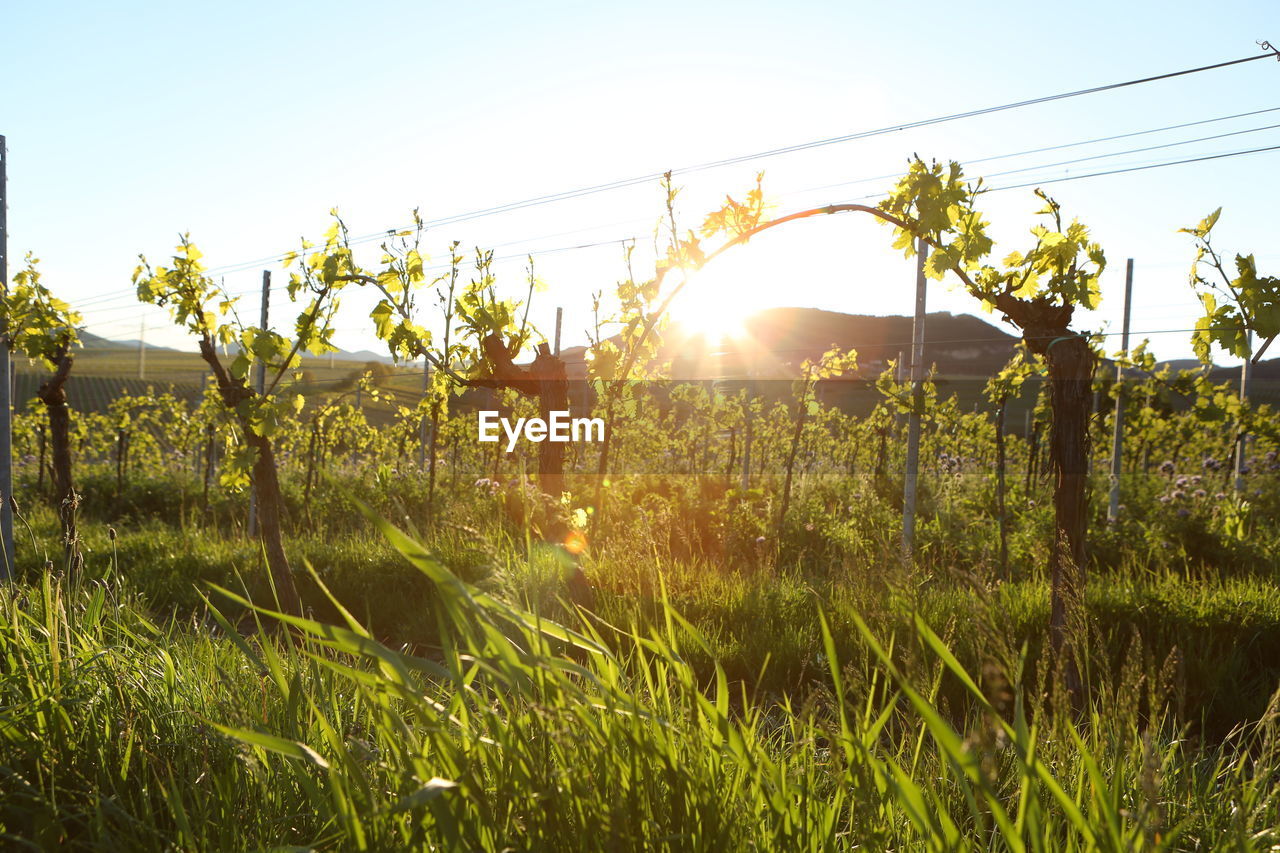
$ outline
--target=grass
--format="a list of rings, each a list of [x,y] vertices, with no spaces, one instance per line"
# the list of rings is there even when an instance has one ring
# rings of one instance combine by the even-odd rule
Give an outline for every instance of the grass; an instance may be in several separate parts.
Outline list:
[[[909,613],[919,612],[948,637],[964,666],[978,671],[998,651],[1001,664],[1012,669],[1024,647],[1032,668],[1045,657],[1048,585],[1040,576],[999,584],[962,573],[897,575],[871,563],[828,574],[748,565],[731,571],[713,562],[618,550],[584,563],[595,586],[594,611],[610,623],[650,630],[663,625],[664,598],[703,633],[706,647],[687,650],[688,658],[705,684],[718,663],[732,682],[755,694],[804,700],[824,679],[822,640],[814,614],[819,606],[825,611],[842,658],[859,649],[853,618],[855,613],[883,632],[910,630]],[[1135,563],[1092,573],[1083,603],[1097,634],[1093,641],[1106,673],[1115,672],[1126,655],[1139,655],[1156,669],[1173,655],[1180,722],[1195,735],[1219,741],[1240,724],[1259,719],[1280,679],[1280,593],[1271,577],[1253,575],[1214,577],[1167,570],[1148,572]],[[82,525],[89,578],[124,577],[152,613],[184,620],[204,615],[202,593],[211,583],[242,588],[253,601],[271,600],[259,551],[247,539],[204,526],[179,528],[151,516],[116,528],[89,520]],[[342,615],[302,567],[310,565],[327,588],[381,640],[391,645],[439,646],[435,588],[374,530],[319,532],[300,530],[287,540],[305,605],[318,620],[338,623]],[[463,580],[548,618],[574,618],[561,601],[568,571],[560,549],[513,537],[492,526],[477,530],[456,526],[437,529],[429,541],[433,555]],[[47,510],[33,512],[30,540],[56,542],[56,520]],[[21,567],[28,577],[38,577],[44,561],[38,554]],[[245,612],[230,605],[227,616],[238,623]],[[959,701],[947,682],[945,694]]]
[[[0,591],[0,745],[0,821],[7,844],[38,849],[493,849],[1062,850],[1265,849],[1276,842],[1277,721],[1273,709],[1220,744],[1190,742],[1170,720],[1156,676],[1138,657],[1125,662],[1114,685],[1096,690],[1083,717],[1073,718],[1048,676],[1027,684],[1024,667],[991,665],[971,675],[922,616],[899,611],[901,629],[889,633],[848,612],[853,633],[842,642],[815,601],[807,621],[819,637],[814,689],[804,702],[748,695],[718,663],[705,671],[693,661],[717,658],[713,634],[699,629],[659,592],[653,624],[618,624],[581,614],[563,625],[467,585],[407,537],[384,525],[383,534],[432,590],[440,647],[417,656],[382,643],[334,599],[338,625],[292,618],[288,634],[272,627],[278,616],[227,590],[204,618],[154,620],[122,578],[66,584],[50,577]],[[258,614],[259,626],[244,638],[220,612],[229,603]],[[964,708],[942,696],[947,681],[961,686]],[[1212,612],[1211,595],[1193,609]]]
[[[1032,448],[1014,441],[1008,566],[1000,566],[986,420],[951,413],[926,433],[916,559],[908,568],[898,559],[901,449],[894,430],[813,421],[785,518],[778,499],[790,414],[780,408],[756,420],[751,489],[736,490],[737,473],[679,474],[704,467],[736,473],[736,436],[717,427],[687,434],[673,410],[628,418],[601,508],[583,504],[594,488],[592,456],[572,454],[569,499],[545,500],[524,482],[533,460],[468,445],[465,415],[444,426],[432,525],[422,545],[389,525],[428,517],[425,476],[412,459],[418,429],[373,435],[358,418],[330,443],[317,481],[306,486],[309,431],[296,428],[280,438],[286,541],[308,618],[284,619],[273,610],[260,550],[244,534],[245,498],[201,483],[203,441],[178,443],[141,417],[128,465],[116,471],[112,421],[86,418],[76,463],[86,570],[69,579],[56,572],[58,521],[35,495],[35,434],[26,420],[20,583],[0,588],[0,846],[31,849],[1117,850],[1279,849],[1276,685],[1280,683],[1280,532],[1265,520],[1280,510],[1280,480],[1260,446],[1244,497],[1209,497],[1229,476],[1196,458],[1134,463],[1118,523],[1091,523],[1089,576],[1075,630],[1085,693],[1068,697],[1047,642],[1048,591],[1042,568],[1053,527],[1047,482],[1027,470]],[[76,369],[101,404],[137,353],[118,351],[85,357]],[[197,383],[204,371],[194,353],[157,353],[147,366]],[[360,365],[310,360],[310,381],[346,388]],[[555,541],[570,528],[593,541],[576,561]],[[1199,450],[1221,454],[1221,437],[1200,430]],[[386,379],[415,400],[417,374]],[[1093,472],[1095,497],[1109,486],[1101,464]]]
[[[83,473],[85,572],[70,580],[45,567],[59,528],[51,510],[37,505],[22,515],[21,582],[0,590],[0,839],[17,849],[206,850],[281,849],[1255,850],[1278,844],[1275,793],[1280,774],[1274,689],[1280,681],[1280,599],[1274,572],[1275,536],[1260,525],[1247,564],[1212,566],[1206,556],[1244,554],[1219,536],[1193,554],[1194,518],[1134,518],[1103,532],[1083,600],[1089,631],[1080,631],[1087,703],[1073,708],[1060,687],[1045,636],[1049,594],[1041,570],[1048,507],[1027,507],[1012,543],[1012,580],[996,580],[981,492],[956,479],[921,525],[922,560],[909,571],[892,559],[894,506],[858,484],[805,483],[776,536],[767,500],[708,497],[693,480],[665,492],[627,480],[610,528],[580,563],[595,585],[590,614],[565,599],[574,561],[538,537],[525,504],[457,482],[445,487],[448,508],[421,546],[380,519],[420,516],[422,478],[336,473],[303,506],[296,480],[286,480],[287,541],[309,617],[281,629],[258,551],[236,526],[243,508],[217,493],[206,512],[190,473],[138,471],[118,494],[112,471]],[[356,496],[376,509],[361,516]]]

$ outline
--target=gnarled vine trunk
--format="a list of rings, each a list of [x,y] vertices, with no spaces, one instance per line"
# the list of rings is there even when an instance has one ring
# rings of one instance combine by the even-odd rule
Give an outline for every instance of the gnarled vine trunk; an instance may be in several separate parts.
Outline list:
[[[540,344],[534,362],[526,369],[514,364],[511,353],[499,335],[491,334],[481,342],[491,376],[485,379],[471,380],[470,385],[512,388],[523,395],[538,397],[541,418],[549,421],[551,411],[569,411],[565,364],[560,357],[551,353],[548,344]],[[563,472],[564,446],[560,442],[542,441],[539,450],[539,487],[542,492],[557,498],[563,490],[564,480]]]
[[[566,368],[560,357],[551,354],[545,344],[540,347],[538,354],[530,368],[530,373],[537,379],[540,415],[549,424],[552,411],[569,412]],[[539,445],[539,478],[541,491],[558,499],[564,489],[564,466],[565,444],[547,440]]]
[[[1005,433],[1008,396],[1000,398],[996,417],[995,432],[996,500],[996,507],[999,530],[999,562],[1001,579],[1009,581],[1007,512],[1006,501],[1006,475],[1007,459],[1005,443]]]
[[[70,436],[70,414],[65,388],[65,384],[72,367],[73,358],[64,346],[54,360],[55,373],[39,387],[38,396],[46,408],[49,420],[53,498],[62,525],[64,548],[64,564],[70,572],[80,569],[79,541],[76,521],[79,499],[74,489]]]
[[[254,434],[246,422],[244,426],[247,443],[258,452],[253,471],[253,477],[257,498],[258,525],[268,564],[280,603],[286,613],[301,615],[302,609],[300,598],[293,580],[291,569],[283,547],[281,524],[281,509],[283,502],[272,444],[268,438]]]
[[[1055,479],[1054,499],[1056,536],[1051,548],[1050,564],[1053,590],[1050,629],[1055,650],[1061,646],[1067,621],[1066,606],[1083,595],[1086,528],[1087,522],[1087,491],[1091,389],[1095,358],[1085,338],[1062,330],[1069,336],[1060,336],[1047,353],[1053,421],[1049,451]]]
[[[1071,305],[1053,305],[1039,299],[1031,302],[1011,301],[998,305],[1023,332],[1028,349],[1044,357],[1047,364],[1052,419],[1049,443],[1050,464],[1055,478],[1054,489],[1055,533],[1050,546],[1051,612],[1049,629],[1051,648],[1071,696],[1078,700],[1082,691],[1076,651],[1081,638],[1071,636],[1071,616],[1082,603],[1085,583],[1085,549],[1087,518],[1087,491],[1092,383],[1096,357],[1086,338],[1068,328],[1074,311]]]
[[[1055,535],[1050,545],[1051,610],[1049,630],[1051,649],[1070,695],[1077,701],[1083,696],[1076,651],[1082,638],[1071,636],[1071,616],[1083,602],[1085,579],[1085,549],[1087,522],[1087,491],[1092,385],[1096,357],[1086,338],[1069,328],[1074,309],[1072,305],[1056,305],[1042,299],[1024,301],[1007,295],[995,303],[1007,318],[1023,330],[1024,342],[1031,351],[1044,357],[1047,364],[1052,421],[1050,426],[1049,455],[1054,478]]]
[[[431,414],[431,423],[427,449],[428,463],[427,524],[435,524],[435,496],[437,473],[437,450],[441,411],[441,402],[437,399],[432,401]]]
[[[778,536],[781,536],[790,505],[794,468],[802,438],[808,411],[809,386],[810,381],[806,375],[797,404],[797,411],[791,439],[785,464],[785,475],[778,521]]]
[[[281,517],[282,499],[272,444],[269,438],[258,435],[252,429],[248,418],[239,411],[239,403],[255,395],[242,380],[235,380],[227,372],[218,358],[213,341],[207,336],[200,340],[201,355],[213,371],[221,399],[226,407],[237,414],[247,444],[257,452],[252,474],[257,491],[257,507],[259,530],[266,556],[268,566],[282,610],[290,615],[302,615],[301,602],[282,541]]]

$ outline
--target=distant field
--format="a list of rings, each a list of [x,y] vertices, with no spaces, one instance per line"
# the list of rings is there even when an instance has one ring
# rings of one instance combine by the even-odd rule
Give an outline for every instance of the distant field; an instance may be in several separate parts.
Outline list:
[[[87,347],[77,352],[74,368],[67,384],[68,397],[75,410],[89,412],[107,411],[111,401],[124,394],[141,395],[151,388],[158,392],[170,392],[183,399],[193,401],[199,398],[210,372],[198,353],[167,350],[148,350],[141,368],[138,350],[129,347]],[[304,375],[302,389],[309,398],[349,392],[358,376],[376,363],[323,358],[304,358],[301,369]],[[361,405],[371,422],[379,424],[389,419],[395,411],[394,400],[408,406],[416,402],[421,388],[421,366],[408,365],[400,367],[391,366],[392,375],[379,379],[378,386],[385,398],[377,401],[362,398]],[[22,408],[35,394],[47,375],[43,369],[20,359],[17,363],[14,393],[15,405]]]
[[[142,395],[149,389],[172,393],[188,402],[198,400],[210,371],[197,353],[160,349],[147,351],[140,375],[139,352],[133,347],[121,345],[104,347],[92,346],[79,350],[67,388],[70,404],[80,412],[105,412],[112,400],[124,394]],[[354,404],[353,384],[362,371],[373,368],[384,373],[375,380],[382,399],[374,400],[364,395],[359,403],[370,423],[382,427],[394,418],[398,405],[413,406],[421,395],[421,368],[420,364],[393,365],[337,359],[306,357],[302,364],[303,380],[298,388],[311,403],[343,393]],[[940,398],[954,396],[962,412],[989,407],[981,393],[987,377],[954,375],[937,378]],[[882,398],[872,382],[858,380],[823,395],[824,401],[853,414],[866,415]],[[17,363],[14,403],[20,408],[35,396],[45,371],[22,360]],[[1006,420],[1011,433],[1022,435],[1026,416],[1034,403],[1036,380],[1031,380],[1021,398],[1011,402]],[[1251,381],[1251,398],[1260,403],[1280,405],[1280,377],[1272,377],[1264,370]],[[1218,381],[1233,378],[1229,369],[1217,368],[1214,379]],[[779,397],[788,396],[790,382],[778,382]]]

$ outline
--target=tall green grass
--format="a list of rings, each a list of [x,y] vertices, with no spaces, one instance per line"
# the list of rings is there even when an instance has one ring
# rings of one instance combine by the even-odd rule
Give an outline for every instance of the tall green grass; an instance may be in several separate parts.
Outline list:
[[[1275,709],[1217,746],[1193,742],[1166,721],[1161,675],[1138,656],[1122,662],[1079,714],[1066,705],[1049,674],[1031,678],[995,659],[980,674],[968,672],[922,617],[905,614],[907,629],[889,637],[853,615],[857,649],[845,654],[816,605],[812,617],[822,643],[823,686],[801,702],[752,695],[717,663],[704,670],[692,661],[716,656],[707,638],[660,594],[658,624],[611,625],[582,612],[558,623],[467,585],[408,537],[379,521],[386,538],[433,588],[440,647],[414,655],[382,643],[333,597],[338,624],[281,616],[226,588],[213,598],[258,613],[258,627],[245,636],[214,607],[208,620],[156,623],[116,581],[63,584],[51,578],[0,592],[0,829],[7,844],[37,849],[240,850],[287,846],[324,849],[709,850],[1257,850],[1277,843],[1278,724]],[[964,702],[944,698],[957,684]]]
[[[0,837],[9,849],[171,850],[176,849],[237,850],[271,846],[284,837],[318,834],[325,819],[286,789],[262,790],[267,780],[244,750],[218,733],[210,720],[279,727],[288,711],[233,645],[212,636],[203,624],[157,623],[145,615],[141,602],[114,583],[84,582],[68,586],[46,576],[38,585],[6,588],[0,596]],[[350,701],[354,694],[337,682],[311,687],[319,693],[330,690],[336,701]]]

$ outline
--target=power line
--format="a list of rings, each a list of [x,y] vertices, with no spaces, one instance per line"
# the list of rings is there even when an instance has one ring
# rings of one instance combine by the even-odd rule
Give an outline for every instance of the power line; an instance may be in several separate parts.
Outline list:
[[[1014,158],[1039,153],[1158,133],[1172,130],[1280,111],[1280,107],[1273,107],[1217,117],[1071,142],[966,160],[964,164],[968,166],[978,163]],[[1280,127],[1279,124],[1233,132],[1104,154],[1002,172],[993,173],[987,177],[1010,174],[1044,168],[1048,168],[1112,156],[1119,156],[1221,138]],[[895,173],[856,179],[786,192],[784,196],[804,194],[879,180],[885,180],[898,177],[900,173]],[[78,307],[90,307],[130,298],[131,293],[103,295],[79,302]],[[554,253],[580,247],[559,247],[551,250],[534,250],[532,254]],[[257,287],[228,294],[232,296],[254,295],[258,292]],[[252,268],[257,262],[232,265],[237,272]],[[513,245],[539,238],[527,238],[507,242],[496,246]],[[564,234],[594,230],[601,226],[590,226],[586,228],[557,233]],[[603,241],[599,243],[586,244],[580,248],[587,248],[615,241]],[[123,309],[102,309],[106,311],[131,310],[134,306],[130,305]],[[232,270],[232,266],[210,271],[210,273]],[[288,285],[280,285],[272,290],[283,291]],[[507,255],[496,260],[508,260],[517,255]],[[376,237],[386,237],[386,232],[380,232]],[[641,220],[628,220],[627,225]],[[430,269],[442,269],[438,265]],[[864,198],[877,197],[873,195]]]
[[[990,173],[982,177],[987,178],[1004,176],[1042,169],[1047,169],[1110,157],[1114,157],[1180,146],[1280,128],[1280,124],[1269,125],[1191,139],[1177,141],[1127,150],[1120,152],[1112,152],[1082,157],[1041,165]]]
[[[531,254],[535,256],[581,248],[591,248],[635,238],[627,237],[552,249],[538,249],[497,257],[494,261],[502,261],[517,257],[524,257]],[[610,226],[602,225],[593,225],[586,227],[561,231],[536,237],[515,239],[486,246],[490,250],[558,236],[564,236],[598,230]],[[117,301],[134,299],[137,295],[131,291],[117,293],[113,293],[78,301],[75,307],[82,308],[109,304]],[[239,291],[230,291],[225,295],[233,297],[256,295],[261,293],[261,288],[255,287]],[[140,304],[135,299],[121,308],[104,308],[103,311],[132,310]],[[271,287],[272,293],[281,293],[288,290],[289,284],[283,283]],[[645,220],[631,219],[621,222],[611,223],[611,225],[629,225]],[[428,270],[447,269],[449,265],[438,264],[424,268]],[[140,303],[144,307],[159,307],[146,303]]]
[[[1210,161],[1258,153],[1280,150],[1280,145],[1256,148],[1150,164],[1051,179],[1020,184],[1010,185],[993,188],[992,192],[1008,190],[1117,174],[1147,170],[1191,163]]]
[[[1280,111],[1280,106],[1214,118],[1182,123],[1077,141],[1029,149],[1003,154],[962,160],[962,164],[967,167],[980,163],[1014,158],[1068,148],[1081,147],[1098,143],[1154,134],[1162,132]],[[895,179],[901,176],[901,171],[870,177],[850,180],[793,191],[789,195],[804,194],[875,181]],[[1141,148],[1099,156],[1117,156],[1150,149]],[[1186,142],[1202,141],[1219,137],[1210,136]]]
[[[984,193],[990,193],[1083,179],[1199,162],[1210,161],[1271,151],[1280,150],[1280,145],[1276,145],[1173,160],[1076,175],[1070,175],[984,189]],[[846,199],[843,203],[869,200],[887,196],[888,192],[879,192]],[[1129,152],[1116,152],[1115,156],[1120,156]]]
[[[1071,175],[991,188],[986,192],[996,192],[1125,173],[1221,159],[1280,150],[1280,145],[1276,145],[1216,154],[1121,168],[1077,175]],[[495,263],[531,256],[541,256],[609,245],[624,244],[635,237],[621,237],[608,240],[515,253],[494,258]],[[121,311],[133,311],[142,306],[127,305],[114,308],[106,308],[95,311],[97,315]],[[855,200],[866,200],[881,197],[887,193],[876,193],[859,197]],[[1112,157],[1151,149],[1143,148],[1120,152],[1113,152]],[[434,271],[447,269],[449,265],[436,265],[425,269]],[[1064,163],[1032,168],[1047,168],[1075,161],[1064,161]],[[111,324],[94,322],[83,324],[100,326]],[[1012,172],[1022,172],[1030,169],[1019,169]],[[1079,158],[1084,160],[1097,158]]]
[[[1153,169],[1188,163],[1200,163],[1198,161],[1222,159],[1242,155],[1275,150],[1280,146],[1267,146],[1240,151],[1232,151],[1221,154],[1202,156],[1184,159],[1167,161],[1163,163],[1150,164],[1079,175],[1068,175],[1058,178],[1051,178],[1001,187],[989,188],[988,192],[997,192],[1051,183],[1058,183],[1064,181],[1076,181],[1083,178],[1101,177],[1110,174],[1118,174],[1146,169]],[[1270,124],[1270,126],[1252,128],[1209,136],[1164,143],[1154,146],[1147,146],[1121,151],[1113,151],[1106,154],[1094,155],[1051,163],[993,173],[985,177],[1030,172],[1039,169],[1049,169],[1086,161],[1107,158],[1111,156],[1121,156],[1182,145],[1192,145],[1192,143],[1208,141],[1231,136],[1238,136],[1243,133],[1251,133],[1280,128],[1280,124]],[[561,252],[581,250],[587,248],[616,245],[637,239],[633,236],[628,237],[618,237],[607,240],[571,245],[517,252],[511,254],[494,257],[494,263],[502,263],[509,260],[522,259],[522,257],[561,254]],[[864,178],[859,180],[830,184],[826,187],[815,187],[808,190],[790,192],[785,195],[798,195],[805,192],[813,192],[827,188],[847,186],[865,181],[873,181],[877,178]],[[151,306],[134,304],[128,304],[116,307],[108,307],[95,311],[97,315],[113,313],[117,311],[132,311]],[[1010,158],[1019,154],[993,156],[976,160],[971,160],[967,163]],[[425,268],[429,273],[450,268],[448,264],[435,264]],[[227,295],[234,297],[252,295],[258,289],[246,289],[246,291],[231,292]],[[864,196],[859,196],[858,200],[876,199],[887,193],[879,192]],[[1078,143],[1069,143],[1069,146],[1050,146],[1053,147],[1067,147],[1077,145],[1085,145],[1085,141]],[[278,286],[274,291],[282,291],[288,286]],[[505,245],[514,245],[523,241],[510,241]],[[127,298],[128,295],[119,295],[107,298]],[[594,226],[579,231],[594,231]],[[1134,136],[1134,134],[1120,134],[1120,136]],[[884,175],[884,177],[895,177],[895,175]],[[87,305],[82,302],[81,307]]]
[[[1265,114],[1280,111],[1280,107],[1272,107],[1208,119],[1199,120],[1150,129],[1135,131],[1071,143],[1066,143],[1021,151],[1015,153],[967,160],[966,164],[972,164],[1056,150],[1152,134],[1172,130],[1180,129]]]
[[[718,160],[672,170],[672,174],[683,174],[798,151],[900,131],[1044,103],[1198,73],[1280,55],[1276,53],[1263,53],[1254,56],[1106,85],[942,116],[812,141],[756,153]],[[661,177],[661,172],[647,175],[514,202],[425,222],[426,227],[437,227],[537,205],[573,198],[651,181]],[[1117,139],[1271,112],[1280,108],[1270,108],[1211,119],[1207,119],[1073,143],[1066,143],[1002,155],[996,155],[969,161],[971,163],[984,162]],[[1187,144],[1220,137],[1213,136],[1197,139],[1106,155],[1099,155],[1038,167],[1031,167],[994,174],[1002,174],[1058,166],[1106,156],[1115,156],[1179,144]],[[250,269],[262,263],[281,260],[287,253],[272,256],[211,269],[206,274],[232,273]],[[377,239],[385,239],[400,229],[390,229],[355,238],[350,242],[357,244]],[[101,303],[91,299],[79,304],[83,306],[107,304],[114,300],[128,298],[126,294],[98,297]],[[546,254],[599,245],[618,241],[605,241],[578,247],[560,247],[553,249],[536,251],[531,254]],[[1105,175],[1156,167],[1148,166],[1124,170],[1116,170],[1060,179],[1067,180]],[[796,192],[808,192],[879,179],[866,178]],[[1032,184],[1021,184],[998,189],[1010,189],[1024,187]],[[246,295],[258,291],[254,289],[231,295]],[[1179,162],[1197,162],[1194,158]],[[1244,154],[1269,149],[1255,149]],[[883,178],[890,178],[896,175],[887,175]],[[1050,183],[1055,181],[1033,182]]]
[[[1003,111],[1169,79],[1272,57],[1280,54],[1264,53],[1259,55],[1106,85],[1041,97],[896,125],[788,146],[754,154],[708,162],[697,166],[674,170],[672,174],[678,174],[746,162],[752,160],[900,131],[949,122],[961,119],[991,114]]]
[[[601,241],[525,251],[494,257],[492,262],[499,263],[531,256],[538,257],[572,251],[622,244],[635,239],[634,237],[621,237]],[[156,308],[149,303],[136,303],[97,309],[94,313],[99,316],[108,313],[136,311],[140,308]],[[450,264],[436,264],[424,267],[424,272],[442,271],[450,268]],[[261,289],[227,293],[226,296],[237,297],[261,293]],[[287,285],[280,285],[271,288],[272,292],[279,292],[287,290]],[[82,302],[78,307],[84,307]]]
[[[1280,54],[1264,52],[1258,55],[1115,83],[934,117],[795,144],[778,148],[671,169],[673,175],[687,174],[820,147],[934,125],[1092,94],[1175,78],[1274,57]],[[426,227],[438,227],[492,215],[648,183],[662,177],[665,172],[653,172],[643,175],[502,204],[428,221]],[[288,253],[275,255],[243,263],[209,270],[209,274],[234,271],[243,266],[251,267],[280,260]],[[351,243],[361,243],[384,238],[405,227],[400,226],[353,239]]]
[[[1221,159],[1276,150],[1280,149],[1280,145],[1276,145],[1210,155],[1200,156],[1080,175],[1068,176],[1021,184],[990,188],[986,192],[994,192],[1093,177],[1206,161]],[[529,254],[539,255],[628,242],[635,237],[622,237],[609,240],[574,246],[567,246],[535,251],[528,253],[516,253],[495,258],[495,262],[521,258]],[[1111,153],[1103,156],[1119,156],[1169,146],[1155,146]],[[858,201],[883,196],[887,193],[877,193],[859,197]],[[1074,161],[1067,162],[1031,168],[1048,168]],[[445,269],[447,265],[438,265],[427,269]],[[1264,128],[1257,128],[1253,130],[1271,129],[1280,125],[1274,125]],[[1198,139],[1186,141],[1191,142],[1205,141]],[[1203,139],[1213,139],[1219,137],[1211,136]],[[1008,172],[1001,172],[996,175],[1010,174]],[[1083,160],[1096,158],[1080,158]],[[1228,136],[1234,134],[1222,134]]]

